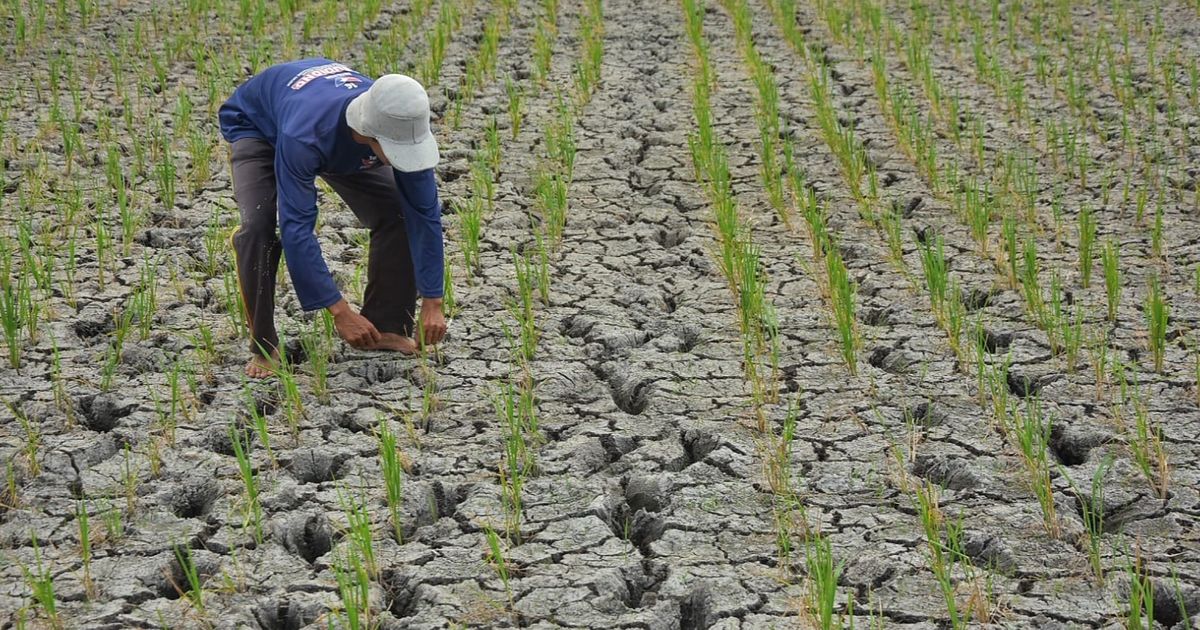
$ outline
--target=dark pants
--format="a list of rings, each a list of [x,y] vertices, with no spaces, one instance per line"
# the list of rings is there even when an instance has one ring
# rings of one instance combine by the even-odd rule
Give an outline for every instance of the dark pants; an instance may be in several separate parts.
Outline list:
[[[278,346],[274,317],[275,281],[282,250],[277,233],[277,198],[274,165],[275,149],[265,140],[246,138],[233,142],[231,159],[234,194],[240,213],[240,226],[232,239],[239,281],[251,334],[251,351],[261,355],[263,349],[272,350]],[[389,165],[349,175],[325,174],[321,176],[347,204],[362,224],[370,230],[370,249],[367,272],[367,282],[361,313],[380,331],[412,336],[416,295],[413,265],[401,211],[401,199]]]

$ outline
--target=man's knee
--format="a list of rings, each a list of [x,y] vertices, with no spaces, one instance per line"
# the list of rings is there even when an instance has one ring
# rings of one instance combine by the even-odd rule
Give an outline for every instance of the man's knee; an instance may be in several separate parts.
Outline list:
[[[263,203],[255,204],[253,210],[248,211],[244,208],[241,214],[241,222],[234,236],[235,245],[239,243],[264,242],[269,243],[277,238],[277,229],[275,211],[273,206],[267,207],[266,202],[274,200],[264,200]]]

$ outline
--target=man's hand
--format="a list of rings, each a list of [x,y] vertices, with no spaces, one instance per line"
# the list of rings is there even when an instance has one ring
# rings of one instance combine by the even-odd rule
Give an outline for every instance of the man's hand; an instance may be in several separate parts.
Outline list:
[[[429,344],[438,344],[443,338],[447,329],[446,322],[442,312],[442,298],[422,298],[422,303],[420,317],[420,324],[424,334],[424,343]]]
[[[361,349],[372,347],[380,341],[381,335],[374,325],[367,319],[352,309],[344,299],[328,308],[333,317],[335,327],[340,337],[353,347]]]

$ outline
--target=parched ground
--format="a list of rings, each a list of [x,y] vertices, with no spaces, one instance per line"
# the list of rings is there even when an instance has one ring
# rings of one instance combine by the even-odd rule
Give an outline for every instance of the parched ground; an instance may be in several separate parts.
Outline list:
[[[58,615],[65,627],[344,627],[334,566],[347,546],[345,503],[366,497],[379,573],[371,582],[372,624],[387,628],[495,627],[760,628],[818,627],[801,531],[824,536],[838,566],[837,627],[945,628],[951,625],[911,489],[925,482],[938,486],[945,522],[962,524],[962,565],[952,575],[960,607],[983,598],[971,627],[1116,629],[1129,620],[1130,566],[1153,585],[1153,627],[1189,629],[1200,622],[1200,495],[1197,324],[1196,113],[1186,67],[1199,59],[1200,12],[1180,0],[1158,7],[1000,2],[994,55],[1023,85],[1029,114],[1021,119],[971,62],[971,42],[949,40],[950,6],[930,5],[930,72],[983,127],[985,167],[941,130],[934,139],[940,156],[991,182],[1006,155],[1029,156],[1036,174],[1039,265],[1056,274],[1117,368],[1094,369],[1100,353],[1086,349],[1073,372],[957,216],[952,201],[920,172],[876,96],[869,56],[828,28],[821,4],[799,3],[796,16],[807,41],[830,65],[834,107],[865,147],[881,182],[879,207],[903,209],[903,268],[890,258],[885,236],[864,220],[817,122],[805,61],[784,39],[766,0],[748,1],[757,51],[772,68],[796,162],[822,200],[857,289],[860,362],[855,376],[843,364],[807,231],[785,227],[770,206],[761,179],[754,90],[727,6],[710,1],[702,20],[715,75],[712,116],[778,315],[779,398],[764,408],[769,431],[760,431],[744,374],[737,305],[716,263],[712,209],[692,162],[694,53],[679,3],[603,0],[604,52],[599,86],[575,117],[576,158],[564,239],[551,260],[551,304],[535,308],[542,337],[531,365],[543,443],[536,446],[537,473],[525,480],[522,531],[501,542],[510,579],[501,581],[484,533],[505,523],[500,480],[505,438],[492,401],[514,372],[509,302],[517,292],[512,251],[533,251],[534,178],[560,90],[569,93],[580,54],[582,1],[560,0],[551,74],[543,87],[531,79],[533,39],[545,3],[519,0],[500,42],[496,77],[464,104],[459,128],[447,119],[493,3],[441,0],[412,20],[406,3],[300,3],[294,16],[264,4],[261,30],[253,32],[253,3],[107,1],[43,9],[19,0],[0,9],[2,243],[13,292],[26,277],[40,312],[36,335],[20,332],[20,366],[0,368],[0,452],[7,475],[0,496],[0,619],[5,627],[51,627],[53,619],[31,594],[38,576],[51,577]],[[232,262],[224,241],[238,221],[214,110],[254,64],[325,53],[360,68],[411,71],[424,56],[443,1],[463,12],[432,94],[443,158],[438,168],[458,311],[438,357],[406,358],[334,345],[323,397],[296,341],[291,345],[304,412],[293,438],[279,379],[247,384],[241,372],[247,351],[226,302]],[[973,365],[961,366],[924,293],[919,243],[934,231],[944,237],[951,271],[985,337],[983,364],[1012,361],[1005,386],[1019,410],[1034,396],[1050,421],[1049,446],[1058,534],[1049,534],[1018,449],[997,425]],[[1125,116],[1108,80],[1088,83],[1082,110],[1036,72],[1039,50],[1063,73],[1060,40],[1087,54],[1102,27],[1127,58],[1138,107]],[[471,192],[470,160],[494,117],[503,142],[494,209],[486,215],[479,275],[467,284],[457,212]],[[1124,292],[1115,322],[1107,322],[1100,257],[1089,288],[1079,279],[1077,217],[1084,205],[1096,212],[1100,237],[1120,242]],[[335,278],[354,296],[364,232],[335,194],[322,194],[319,238]],[[271,455],[254,436],[250,458],[261,487],[263,542],[244,527],[245,493],[228,428],[249,424],[251,407],[268,414]],[[401,537],[389,525],[376,431],[382,422],[397,432],[404,468]],[[782,505],[765,477],[765,462],[790,406],[798,413],[789,482],[803,511]],[[1149,358],[1144,300],[1150,275],[1160,276],[1170,307],[1164,368],[1157,372]],[[1164,498],[1133,457],[1138,405],[1161,437],[1170,473]],[[1080,122],[1092,165],[1088,179],[1066,172],[1047,148],[1045,128]],[[1093,474],[1103,465],[1100,581],[1089,563],[1084,508],[1094,504]],[[301,311],[284,278],[278,299],[279,327],[292,341],[321,323]],[[153,321],[117,344],[118,323],[149,283],[157,289]],[[883,67],[925,113],[930,101],[904,55],[892,50]],[[379,62],[373,50],[396,23],[414,23],[398,62]],[[189,601],[176,550],[187,547],[204,582],[203,609]],[[172,207],[164,193],[158,137],[170,138],[177,190]],[[121,182],[137,220],[126,251],[114,182]],[[523,125],[511,134],[506,76],[524,92]],[[892,2],[882,12],[902,34],[917,20],[909,3]],[[1039,38],[1038,15],[1066,14],[1065,39]],[[79,511],[89,513],[92,558],[84,572]],[[791,523],[793,554],[780,555],[780,518]],[[1151,226],[1160,207],[1164,252],[1152,252]],[[1129,151],[1119,137],[1124,117],[1141,150]],[[1181,61],[1167,79],[1159,71],[1165,50]],[[81,131],[68,163],[63,126]],[[1148,190],[1144,219],[1134,220],[1140,190]],[[1055,237],[1055,198],[1061,202],[1061,238]],[[986,22],[991,5],[971,7]],[[1000,243],[999,213],[989,232]]]

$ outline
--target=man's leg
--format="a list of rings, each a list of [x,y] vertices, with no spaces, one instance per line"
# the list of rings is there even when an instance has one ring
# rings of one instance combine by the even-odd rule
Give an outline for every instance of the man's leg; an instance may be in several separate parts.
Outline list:
[[[322,176],[347,204],[359,219],[370,231],[370,250],[367,273],[368,281],[365,291],[361,314],[372,322],[384,337],[383,348],[409,352],[416,348],[407,338],[413,334],[416,293],[415,279],[408,240],[401,212],[401,199],[390,167],[382,166],[365,172],[348,175],[326,175]]]
[[[274,307],[275,281],[281,254],[281,248],[276,231],[277,217],[276,184],[274,169],[275,150],[268,142],[258,139],[242,139],[233,143],[231,160],[234,195],[240,212],[240,226],[232,239],[239,282],[251,335],[250,347],[253,358],[247,366],[247,374],[253,377],[264,377],[270,373],[270,362],[263,351],[274,353],[278,343],[274,320]]]

